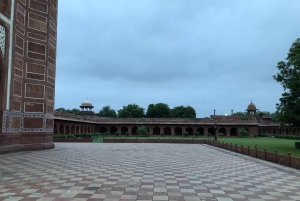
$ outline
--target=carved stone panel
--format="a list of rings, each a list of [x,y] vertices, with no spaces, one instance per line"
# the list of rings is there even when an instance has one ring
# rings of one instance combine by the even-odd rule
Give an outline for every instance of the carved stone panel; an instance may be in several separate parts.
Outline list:
[[[25,22],[26,10],[19,4],[17,4],[16,18],[16,22],[17,20],[21,25],[25,26]]]
[[[44,111],[44,104],[42,103],[26,102],[24,104],[24,111],[26,112],[43,113]]]
[[[32,42],[28,42],[27,49],[27,57],[33,59],[38,60],[45,61],[46,57],[46,47],[45,45]]]
[[[10,18],[10,12],[11,4],[11,0],[0,0],[0,12],[6,16],[8,18]]]
[[[23,38],[17,35],[15,35],[15,52],[22,56],[24,56],[24,42]]]
[[[21,102],[19,101],[14,100],[13,102],[12,100],[12,110],[15,111],[21,111]]]
[[[43,118],[38,118],[24,117],[24,128],[43,128]]]
[[[36,80],[45,81],[45,72],[46,66],[44,65],[36,64],[27,62],[26,65],[26,78],[29,79]]]
[[[13,94],[17,96],[22,96],[22,82],[15,80],[13,82]]]
[[[14,63],[14,74],[22,78],[23,76],[23,61],[21,59],[17,58],[15,58]]]
[[[54,89],[51,87],[47,87],[47,100],[54,101]]]
[[[35,0],[29,0],[29,8],[30,8],[37,11],[47,14],[48,12],[48,5]]]
[[[45,87],[44,85],[34,84],[30,83],[26,83],[25,86],[25,91],[26,89],[25,96],[27,98],[40,99],[44,99]]]

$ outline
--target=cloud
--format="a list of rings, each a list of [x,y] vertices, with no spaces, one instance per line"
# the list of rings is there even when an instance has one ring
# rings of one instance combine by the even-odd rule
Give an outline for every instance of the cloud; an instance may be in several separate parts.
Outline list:
[[[152,103],[164,102],[173,107],[180,105],[191,105],[196,109],[198,117],[209,116],[215,107],[221,114],[230,113],[231,108],[237,111],[244,110],[252,99],[259,109],[274,111],[282,90],[281,86],[273,80],[272,76],[277,73],[277,62],[284,60],[291,45],[300,34],[299,22],[300,15],[297,9],[300,5],[300,1],[276,1],[272,0],[258,1],[184,1],[180,0],[164,1],[145,0],[141,1],[133,0],[124,1],[90,0],[88,4],[81,0],[75,0],[70,3],[66,1],[59,1],[57,74],[56,85],[56,107],[77,107],[88,96],[93,102],[97,111],[106,104],[117,110],[130,103],[135,103],[145,107]],[[71,97],[74,103],[67,100]]]

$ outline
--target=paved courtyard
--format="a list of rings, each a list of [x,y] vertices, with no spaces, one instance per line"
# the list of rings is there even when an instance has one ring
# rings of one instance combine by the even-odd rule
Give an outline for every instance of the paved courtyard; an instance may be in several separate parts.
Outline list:
[[[114,144],[56,143],[56,148],[51,150],[13,153],[0,156],[0,200],[44,201],[61,200],[76,200],[80,201],[93,200],[117,201],[122,200],[186,200],[190,201],[199,200],[219,200],[223,201],[240,200],[251,200],[255,201],[272,200],[300,200],[300,171],[235,153],[222,150],[206,145],[168,144]]]

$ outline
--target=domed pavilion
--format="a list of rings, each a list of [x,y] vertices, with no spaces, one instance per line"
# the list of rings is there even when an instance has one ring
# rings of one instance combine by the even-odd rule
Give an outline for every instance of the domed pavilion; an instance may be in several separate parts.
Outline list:
[[[77,114],[82,115],[94,115],[94,110],[93,112],[94,105],[93,107],[92,102],[87,99],[86,100],[82,102],[83,103],[79,106],[81,109],[81,111]]]
[[[251,100],[251,102],[248,106],[246,110],[247,112],[247,114],[254,114],[255,115],[257,110],[258,110],[254,104],[252,102]]]

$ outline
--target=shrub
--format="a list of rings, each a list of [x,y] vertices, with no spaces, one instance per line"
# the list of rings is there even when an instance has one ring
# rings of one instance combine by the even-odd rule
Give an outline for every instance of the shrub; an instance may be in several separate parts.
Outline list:
[[[256,139],[258,135],[254,135],[254,136]]]
[[[238,129],[240,130],[238,131],[241,137],[245,137],[249,136],[249,132],[244,128],[240,128],[242,129]]]
[[[295,147],[298,149],[300,149],[300,142],[295,142]]]
[[[184,133],[183,131],[183,134],[186,138],[189,134],[186,130]]]
[[[128,137],[130,134],[130,132],[125,132],[126,136]]]
[[[121,134],[120,133],[119,131],[116,131],[115,134],[117,137]]]
[[[70,135],[67,135],[67,138],[73,139],[77,137],[76,136],[72,134],[68,134]]]
[[[146,135],[147,137],[148,133],[148,128],[145,126],[141,126],[137,128],[137,134],[144,136]]]
[[[76,138],[81,138],[82,136],[82,134],[78,133],[75,134]]]
[[[219,133],[219,137],[223,137],[225,135],[223,133]]]
[[[197,138],[200,134],[200,133],[196,131],[195,133],[194,131],[194,134]]]
[[[162,136],[164,136],[164,133],[159,134]]]
[[[57,134],[53,136],[54,138],[59,139],[68,138],[67,135],[61,134]]]
[[[268,137],[268,134],[264,133],[260,133],[259,135],[258,133],[258,137]]]
[[[207,133],[207,137],[210,137],[212,135],[209,133]]]

